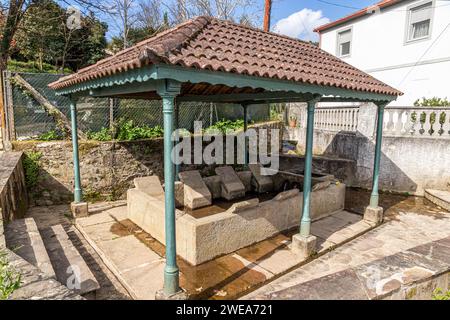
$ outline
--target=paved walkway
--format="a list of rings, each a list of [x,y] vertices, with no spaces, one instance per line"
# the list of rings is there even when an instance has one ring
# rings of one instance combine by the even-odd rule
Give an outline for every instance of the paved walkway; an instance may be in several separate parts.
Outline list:
[[[415,277],[419,271],[423,277],[432,275],[449,269],[450,259],[448,255],[450,242],[450,213],[432,204],[425,199],[412,197],[407,198],[399,197],[390,197],[390,201],[384,203],[387,210],[384,224],[354,240],[283,276],[244,297],[248,299],[276,299],[280,298],[289,299],[308,299],[329,298],[334,299],[345,298],[350,299],[379,298],[404,284],[399,278],[403,279],[405,272],[413,273]],[[367,285],[367,270],[372,270],[375,275],[372,285]],[[384,287],[388,282],[392,287]],[[360,276],[363,269],[365,276]],[[352,204],[357,208],[357,204]]]
[[[165,262],[165,247],[126,218],[126,205],[106,210],[88,217],[77,219],[77,228],[84,236],[135,299],[154,299],[156,291],[163,287],[163,273]],[[177,261],[180,271],[180,284],[188,293],[191,299],[235,299],[256,287],[300,264],[305,262],[303,258],[293,253],[290,248],[292,235],[299,230],[295,230],[291,232],[284,232],[276,236],[196,266],[191,265],[179,257]],[[352,238],[374,227],[361,220],[361,216],[342,211],[312,223],[312,232],[318,236],[317,250],[323,253]]]

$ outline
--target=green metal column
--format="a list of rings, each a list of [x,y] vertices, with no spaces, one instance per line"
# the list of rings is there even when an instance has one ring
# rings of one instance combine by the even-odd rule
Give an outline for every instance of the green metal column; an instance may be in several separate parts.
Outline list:
[[[180,103],[176,101],[175,102],[175,107],[174,122],[175,130],[178,129],[179,129],[179,113]],[[181,165],[179,164],[175,164],[175,181],[179,181],[179,177],[180,169]],[[174,160],[178,160],[178,154],[175,155],[176,159]],[[178,143],[179,141],[178,136],[177,139],[175,142]],[[178,161],[175,162],[178,163]]]
[[[244,131],[244,134],[246,134],[248,127],[248,105],[246,104],[242,104],[243,110]],[[247,136],[244,136],[244,164],[247,168],[249,159],[248,148],[248,141]]]
[[[386,103],[382,103],[377,105],[378,112],[377,119],[377,125],[376,140],[374,162],[373,176],[372,191],[370,201],[370,207],[374,208],[378,207],[379,201],[379,191],[378,193],[379,185],[379,173],[381,154],[382,139],[384,110]]]
[[[158,92],[162,99],[163,105],[164,137],[164,178],[165,200],[165,234],[166,256],[166,264],[164,272],[164,284],[163,291],[166,296],[172,295],[180,291],[179,280],[179,269],[176,260],[176,230],[175,207],[175,198],[174,194],[175,182],[175,172],[174,163],[171,157],[173,146],[172,136],[174,124],[173,116],[175,105],[175,98],[181,89],[178,83],[173,83],[165,80]]]
[[[302,216],[300,226],[300,235],[306,237],[310,236],[310,229],[311,221],[310,214],[311,190],[312,168],[313,139],[314,129],[314,119],[315,105],[318,100],[308,101],[307,110],[307,121],[306,148],[304,174],[303,197]]]
[[[82,201],[82,195],[81,180],[79,164],[79,153],[78,142],[77,117],[76,104],[76,100],[71,97],[70,107],[71,117],[71,133],[72,137],[73,155],[74,177],[74,203],[78,203]]]

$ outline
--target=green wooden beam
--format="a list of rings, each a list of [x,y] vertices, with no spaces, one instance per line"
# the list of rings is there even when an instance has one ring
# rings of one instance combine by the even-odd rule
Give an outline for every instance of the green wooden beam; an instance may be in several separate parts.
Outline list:
[[[300,225],[300,235],[307,238],[310,234],[311,221],[310,214],[312,176],[312,165],[314,125],[314,118],[315,106],[319,99],[308,101],[307,110],[306,147],[304,173],[303,195],[302,214]]]
[[[244,88],[249,87],[255,89],[263,89],[274,94],[278,92],[287,92],[310,95],[320,95],[330,101],[343,101],[347,98],[356,101],[390,102],[396,99],[396,96],[372,93],[338,88],[329,86],[315,85],[302,83],[286,80],[282,80],[244,75],[232,73],[211,71],[162,64],[158,65],[154,65],[128,71],[114,75],[88,81],[65,88],[60,90],[56,90],[59,95],[67,95],[82,92],[86,95],[89,95],[89,90],[108,87],[115,87],[136,82],[146,82],[150,80],[165,79],[172,79],[182,83],[208,83],[214,85],[225,85],[231,87]],[[112,95],[117,95],[119,91],[110,90]],[[293,97],[284,97],[285,99]],[[296,99],[301,97],[294,97]]]
[[[379,177],[381,154],[382,140],[383,128],[383,124],[384,112],[385,104],[378,104],[377,126],[375,151],[374,160],[373,178],[372,185],[372,189],[370,201],[370,207],[377,208],[379,204]]]
[[[71,133],[72,137],[73,157],[74,179],[74,203],[78,203],[82,201],[82,195],[81,180],[79,158],[78,136],[77,123],[76,98],[71,97],[70,105],[71,121]]]
[[[164,284],[163,291],[166,296],[170,296],[180,291],[179,280],[179,269],[176,260],[176,229],[175,206],[175,181],[174,164],[172,160],[172,155],[173,143],[172,139],[173,127],[173,116],[175,105],[175,99],[181,89],[181,84],[166,80],[159,85],[158,92],[162,99],[163,105],[164,137],[164,172],[165,206],[165,227],[166,263],[164,271]]]
[[[274,103],[283,102],[287,100],[294,102],[305,102],[311,100],[314,96],[311,94],[306,94],[302,93],[278,91],[276,92],[246,93],[234,94],[203,95],[187,95],[177,98],[178,101],[189,102],[212,102],[235,103],[246,103],[251,101],[253,103],[270,102]]]

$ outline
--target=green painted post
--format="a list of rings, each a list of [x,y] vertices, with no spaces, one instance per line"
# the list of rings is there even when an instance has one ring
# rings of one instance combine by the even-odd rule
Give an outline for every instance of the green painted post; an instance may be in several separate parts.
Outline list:
[[[175,129],[179,129],[179,113],[180,103],[176,101],[175,103],[175,107],[174,122]],[[175,181],[179,181],[179,177],[180,169],[181,165],[179,164],[175,164]],[[178,154],[176,154],[175,157],[176,162],[178,162]],[[178,143],[179,142],[178,139],[174,142]]]
[[[243,110],[244,131],[244,134],[246,134],[248,127],[248,112],[247,114],[248,109],[248,105],[246,104],[242,104]],[[245,141],[244,144],[244,164],[247,168],[249,159],[248,148],[248,141],[247,136],[244,136]]]
[[[74,203],[78,203],[82,201],[82,195],[81,180],[79,164],[79,155],[77,127],[77,122],[76,99],[71,98],[70,104],[71,120],[71,132],[72,138],[73,156],[74,178]]]
[[[314,119],[315,105],[318,100],[313,100],[308,102],[307,107],[307,126],[305,163],[304,172],[303,198],[302,215],[300,226],[300,235],[307,238],[310,234],[310,229],[311,221],[310,214],[311,190],[312,168],[312,163],[314,124]]]
[[[164,138],[164,178],[165,200],[165,233],[166,255],[166,264],[164,272],[164,284],[163,291],[166,296],[170,296],[180,291],[179,280],[179,269],[176,260],[176,230],[175,207],[175,198],[174,194],[175,184],[175,175],[174,164],[171,157],[173,146],[172,136],[174,120],[173,116],[175,105],[175,97],[179,93],[180,88],[177,83],[172,83],[164,80],[163,87],[158,90],[158,94],[161,96],[163,104]]]
[[[370,201],[370,207],[374,208],[378,207],[379,201],[379,191],[378,193],[379,185],[379,174],[381,154],[382,139],[383,129],[383,122],[385,103],[377,105],[378,112],[377,119],[376,141],[375,150],[374,163],[373,176],[372,191]]]

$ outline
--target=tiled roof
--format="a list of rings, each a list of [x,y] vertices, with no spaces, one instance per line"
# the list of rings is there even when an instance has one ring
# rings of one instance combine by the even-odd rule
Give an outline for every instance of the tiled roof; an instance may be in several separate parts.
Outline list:
[[[352,20],[366,15],[370,15],[377,11],[378,9],[382,9],[396,4],[405,0],[383,0],[376,3],[375,4],[359,10],[349,15],[342,18],[317,27],[314,31],[320,33],[331,28],[335,27]]]
[[[118,53],[76,73],[62,78],[48,86],[54,89],[59,89],[71,86],[76,84],[153,64],[167,64],[197,69],[208,70],[284,80],[315,85],[327,86],[374,93],[392,95],[397,95],[401,93],[312,44],[277,34],[264,32],[260,30],[209,17],[197,17]]]

